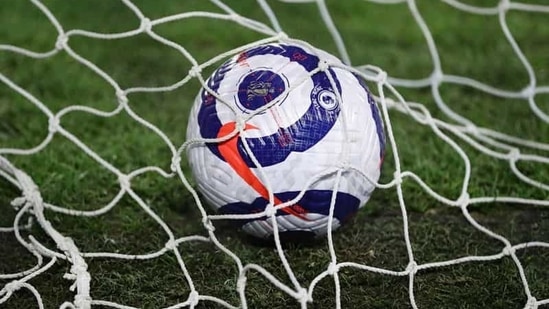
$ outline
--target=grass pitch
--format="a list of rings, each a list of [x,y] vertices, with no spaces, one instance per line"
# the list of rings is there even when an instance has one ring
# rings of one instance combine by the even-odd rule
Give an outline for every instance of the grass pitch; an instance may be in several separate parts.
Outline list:
[[[426,0],[416,2],[436,41],[444,73],[467,76],[496,87],[517,91],[528,85],[528,75],[502,33],[497,16],[479,16],[458,11],[441,2]],[[398,78],[424,78],[434,69],[425,41],[405,4],[382,5],[361,1],[333,1],[326,1],[335,22],[342,34],[354,65],[373,63]],[[38,184],[45,201],[71,209],[94,210],[110,202],[120,188],[116,178],[68,140],[57,134],[45,150],[30,156],[7,156],[14,164],[29,174]],[[419,308],[522,308],[526,300],[517,269],[510,257],[490,262],[466,264],[418,272],[414,289]],[[108,111],[118,106],[112,86],[63,52],[42,61],[0,50],[0,72],[44,102],[54,112],[76,104]],[[189,290],[173,254],[146,261],[88,258],[92,297],[143,308],[167,307],[186,300]],[[416,261],[420,264],[465,256],[497,254],[503,249],[502,243],[483,234],[468,223],[458,209],[444,207],[411,181],[405,181],[403,188],[409,215],[409,229]],[[123,87],[172,85],[186,75],[191,66],[179,53],[141,34],[131,38],[105,41],[79,37],[70,38],[70,47],[111,75]],[[403,271],[408,262],[403,235],[402,217],[394,189],[376,191],[371,200],[350,223],[333,234],[338,261],[349,261]],[[133,200],[126,196],[108,214],[91,218],[73,217],[47,211],[46,216],[60,232],[73,238],[81,251],[138,254],[160,250],[167,240],[164,232]],[[162,140],[124,113],[105,119],[79,111],[63,116],[61,125],[124,173],[151,164],[169,170],[171,153]],[[464,166],[458,155],[427,128],[414,122],[408,115],[390,112],[403,170],[413,170],[440,194],[454,199],[459,196]],[[444,84],[440,92],[448,105],[477,124],[524,138],[549,143],[549,126],[533,116],[525,100],[501,99],[466,87]],[[264,37],[229,21],[194,18],[155,27],[154,31],[186,47],[200,63],[220,53]],[[190,195],[177,179],[166,179],[148,172],[132,180],[132,187],[179,237],[195,234],[205,235],[200,215]],[[410,308],[407,277],[392,277],[344,267],[340,274],[343,308]],[[161,129],[177,147],[184,142],[188,111],[200,86],[195,79],[183,87],[170,92],[129,94],[131,110]],[[198,292],[239,304],[235,290],[237,274],[233,261],[209,243],[184,243],[179,248]],[[523,205],[488,204],[471,208],[472,216],[480,223],[515,243],[549,240],[549,210]],[[120,1],[78,1],[44,1],[66,30],[75,28],[108,33],[138,28],[139,22]],[[41,142],[47,134],[48,120],[35,106],[2,84],[0,88],[0,148],[29,148]],[[0,0],[0,44],[12,44],[38,51],[50,50],[58,35],[45,17],[29,2]],[[548,200],[548,192],[523,184],[510,170],[507,162],[494,160],[461,143],[473,163],[470,196],[517,196]],[[510,11],[506,17],[510,30],[534,68],[538,85],[549,85],[549,56],[547,14]],[[285,32],[337,55],[337,51],[314,4],[292,4],[269,0]],[[238,255],[244,263],[258,263],[289,285],[289,282],[274,247],[256,244],[221,221],[216,232],[221,242]],[[330,260],[325,239],[312,244],[290,244],[284,251],[301,284],[307,287],[313,278],[327,267]],[[75,297],[63,275],[71,265],[60,261],[49,271],[29,281],[41,294],[46,308],[55,308]],[[246,294],[250,308],[298,308],[298,303],[256,272],[248,275]],[[532,294],[539,299],[549,298],[549,249],[518,250]],[[0,275],[33,267],[35,260],[10,233],[0,233]],[[220,11],[208,1],[134,1],[149,19],[187,11],[201,10]],[[0,227],[12,225],[16,212],[8,205],[21,194],[4,179],[0,179]],[[334,308],[334,283],[329,277],[321,281],[314,291],[312,308]],[[435,117],[448,120],[436,107],[429,89],[399,89],[407,100],[424,103]],[[267,19],[255,1],[226,1],[237,13],[268,23]],[[36,300],[27,290],[18,290],[1,308],[36,308]],[[549,183],[548,165],[519,163],[519,169],[543,183]],[[53,249],[55,245],[37,224],[23,235],[31,234]],[[381,181],[390,182],[395,169],[389,149]],[[549,113],[549,94],[535,96],[544,111]],[[200,308],[215,308],[212,302],[200,302]],[[498,1],[481,1],[486,6],[496,5]],[[0,288],[10,281],[0,279]],[[184,159],[183,170],[189,172]]]

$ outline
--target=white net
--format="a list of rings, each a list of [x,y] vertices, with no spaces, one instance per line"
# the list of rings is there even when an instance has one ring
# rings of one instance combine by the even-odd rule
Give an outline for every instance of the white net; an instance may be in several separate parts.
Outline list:
[[[456,265],[494,261],[510,257],[517,272],[516,279],[523,288],[525,309],[549,304],[549,295],[536,295],[531,290],[531,282],[517,253],[528,248],[549,248],[549,242],[536,239],[514,242],[481,223],[471,215],[471,207],[481,204],[510,204],[525,207],[548,207],[549,145],[546,140],[531,140],[483,127],[445,103],[444,85],[461,85],[494,98],[516,100],[529,106],[528,117],[547,126],[549,115],[543,105],[543,94],[549,94],[549,84],[539,84],[539,72],[524,53],[508,25],[508,12],[519,12],[549,16],[549,5],[504,0],[479,7],[463,1],[442,0],[444,6],[473,15],[497,18],[502,37],[526,73],[526,82],[517,90],[504,89],[466,76],[445,74],[431,27],[423,18],[415,0],[371,0],[375,5],[396,6],[410,14],[426,44],[432,69],[425,78],[411,79],[396,78],[376,66],[351,64],[351,57],[344,40],[370,40],[342,35],[332,19],[327,4],[322,0],[281,1],[296,6],[315,6],[325,28],[322,33],[331,37],[346,67],[368,81],[382,112],[391,156],[385,160],[394,162],[392,178],[375,186],[379,189],[397,200],[400,207],[401,229],[406,250],[407,265],[380,267],[363,261],[343,259],[335,247],[332,233],[328,234],[328,263],[313,279],[305,280],[293,266],[279,240],[275,237],[276,255],[284,272],[283,277],[259,264],[246,262],[222,241],[223,231],[216,230],[217,223],[226,217],[213,214],[204,205],[182,169],[182,154],[190,141],[178,144],[157,125],[150,122],[132,106],[130,96],[140,93],[165,93],[186,88],[197,79],[202,86],[207,76],[202,71],[215,68],[218,63],[249,47],[270,42],[286,42],[291,41],[270,2],[260,0],[252,4],[267,17],[263,20],[252,18],[219,0],[211,0],[213,11],[187,11],[158,18],[147,17],[137,5],[128,0],[122,1],[125,7],[139,22],[139,26],[127,32],[102,33],[78,29],[66,29],[56,16],[56,12],[40,1],[34,0],[33,4],[58,32],[52,49],[45,52],[8,44],[0,45],[0,56],[13,53],[32,59],[48,59],[62,55],[79,63],[79,72],[90,72],[110,85],[117,106],[109,110],[73,102],[57,110],[52,109],[37,89],[26,89],[0,71],[0,81],[12,92],[23,98],[25,103],[47,118],[47,133],[39,143],[29,148],[0,148],[0,176],[23,193],[10,203],[16,211],[12,226],[1,227],[0,232],[14,234],[17,242],[35,257],[35,265],[29,268],[0,273],[0,278],[5,282],[0,290],[0,305],[10,303],[10,298],[25,288],[33,294],[38,307],[43,308],[42,294],[35,286],[35,282],[43,281],[54,266],[59,264],[71,266],[63,278],[74,281],[72,299],[64,299],[60,308],[88,308],[94,305],[119,308],[134,308],[137,304],[126,304],[94,297],[94,272],[89,269],[96,259],[129,260],[157,260],[167,255],[173,255],[188,289],[180,296],[181,302],[172,304],[170,308],[218,305],[229,308],[248,308],[251,300],[249,279],[251,272],[264,277],[270,285],[292,298],[303,307],[323,305],[314,301],[315,290],[323,279],[331,277],[334,283],[336,308],[343,307],[340,273],[346,269],[386,276],[407,277],[407,292],[412,308],[422,307],[416,299],[419,276],[433,270],[443,272]],[[19,168],[13,164],[18,157],[34,156],[45,151],[58,136],[63,138],[116,178],[117,194],[103,205],[84,210],[65,207],[58,201],[46,200],[40,192],[53,178],[40,183],[33,181],[33,166]],[[500,242],[500,251],[492,254],[470,254],[447,259],[417,261],[409,226],[408,201],[403,185],[413,182],[433,199],[427,203],[435,202],[459,209],[468,224],[487,236]],[[143,35],[177,52],[191,64],[191,69],[177,82],[163,86],[148,87],[140,86],[124,87],[109,72],[71,47],[79,38],[115,41]],[[101,154],[64,125],[65,119],[75,113],[83,113],[113,121],[123,115],[157,136],[169,150],[171,161],[169,168],[144,164],[136,169],[117,163],[114,157]],[[128,254],[118,249],[107,252],[88,252],[82,249],[87,244],[74,241],[63,222],[73,217],[109,217],[126,197],[133,200],[139,210],[152,220],[164,233],[159,246],[147,252]],[[441,184],[431,185],[421,177],[422,173],[404,168],[393,130],[399,127],[390,120],[401,114],[428,128],[430,133],[448,145],[457,158],[448,164],[463,166],[461,174],[447,176],[454,179],[459,178],[457,198],[448,197],[446,189],[436,190]],[[202,61],[185,47],[154,30],[160,27],[194,18],[203,18],[212,23],[220,20],[233,23],[259,34],[261,38]],[[202,217],[202,233],[182,236],[155,208],[154,193],[140,193],[135,184],[144,174],[152,174],[183,185],[191,194]],[[199,263],[188,250],[180,249],[186,244],[204,242],[217,249],[229,259],[235,270],[235,291],[238,300],[223,299],[199,288],[212,278],[197,277],[188,271],[188,264]],[[475,164],[464,148],[505,163],[518,180],[537,193],[529,194],[513,191],[509,195],[496,194],[492,191],[471,189],[471,171]],[[440,119],[433,117],[425,105],[406,100],[396,89],[430,89]],[[69,187],[66,193],[78,196],[79,192]],[[535,168],[520,169],[525,161]],[[2,213],[8,213],[7,205],[3,205]],[[49,238],[52,242],[45,243],[39,239]],[[45,75],[32,77],[38,79],[49,78]],[[202,33],[195,33],[195,39],[199,40]],[[39,226],[39,236],[32,234]],[[367,25],[363,27],[380,27],[384,25]],[[96,206],[97,201],[84,202]],[[541,275],[537,280],[549,281]],[[361,294],[345,297],[361,298]],[[496,49],[492,57],[499,57]],[[88,177],[84,174],[73,177]]]

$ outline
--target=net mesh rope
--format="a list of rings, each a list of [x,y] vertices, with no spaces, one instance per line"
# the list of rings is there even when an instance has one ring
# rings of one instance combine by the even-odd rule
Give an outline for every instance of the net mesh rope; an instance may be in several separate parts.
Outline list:
[[[382,4],[405,3],[422,33],[428,47],[434,69],[427,79],[413,80],[392,78],[380,68],[370,65],[344,67],[378,86],[372,89],[381,110],[385,125],[388,144],[391,148],[395,167],[394,179],[387,183],[376,183],[378,189],[396,188],[403,224],[403,233],[409,261],[406,269],[392,269],[375,267],[352,261],[338,261],[330,229],[327,237],[331,261],[324,271],[320,273],[306,287],[298,280],[286,257],[278,238],[276,220],[274,221],[276,251],[291,282],[285,283],[260,265],[243,263],[240,258],[217,239],[214,223],[218,220],[233,219],[239,216],[208,214],[205,207],[181,169],[181,154],[189,144],[201,141],[187,141],[182,145],[175,145],[161,130],[138,115],[130,107],[127,94],[143,92],[164,92],[185,86],[191,79],[197,79],[205,86],[202,70],[247,48],[269,42],[291,42],[266,0],[257,0],[270,21],[270,25],[240,15],[221,1],[211,0],[224,13],[204,12],[187,12],[152,20],[148,18],[129,0],[122,0],[123,4],[141,21],[137,29],[120,33],[98,33],[76,29],[65,29],[47,6],[37,0],[32,0],[33,4],[43,13],[57,30],[58,36],[53,49],[47,52],[38,52],[11,45],[0,45],[0,53],[11,52],[34,58],[48,58],[60,53],[65,53],[109,83],[119,104],[114,110],[107,112],[90,107],[73,105],[54,113],[41,100],[0,73],[0,81],[27,100],[49,118],[48,134],[40,144],[30,149],[0,148],[0,175],[23,193],[11,203],[18,210],[12,227],[0,227],[2,233],[14,233],[19,243],[36,257],[36,266],[13,273],[0,273],[0,279],[11,280],[0,289],[0,305],[21,289],[27,289],[33,294],[39,307],[43,306],[41,295],[31,282],[33,278],[40,277],[55,264],[63,260],[72,265],[65,278],[73,281],[74,300],[62,303],[61,308],[88,308],[94,304],[120,308],[134,308],[126,305],[91,297],[90,284],[93,274],[88,271],[88,260],[95,257],[118,259],[154,259],[166,254],[174,254],[190,290],[187,300],[170,308],[194,307],[200,302],[215,302],[227,308],[247,307],[245,290],[247,275],[252,271],[261,274],[277,288],[295,299],[304,309],[313,301],[313,292],[319,281],[328,276],[333,278],[336,291],[336,307],[341,308],[341,288],[338,273],[344,267],[391,276],[408,277],[408,293],[412,307],[417,308],[414,290],[415,277],[425,270],[466,263],[490,261],[512,257],[524,290],[524,308],[534,308],[549,303],[549,298],[539,299],[531,293],[524,269],[516,252],[528,247],[549,247],[549,243],[536,241],[520,243],[514,243],[477,222],[471,215],[468,206],[491,202],[523,204],[529,207],[549,206],[549,201],[507,196],[470,196],[468,192],[471,169],[470,159],[456,141],[465,142],[480,152],[499,160],[507,161],[512,171],[522,182],[549,192],[549,184],[529,177],[517,167],[517,163],[523,161],[535,162],[545,169],[549,163],[549,157],[539,154],[549,150],[548,144],[522,139],[478,126],[446,105],[438,91],[441,84],[450,83],[472,87],[497,97],[521,99],[529,103],[532,114],[549,124],[549,117],[536,103],[536,95],[549,92],[549,85],[538,85],[533,68],[515,40],[506,22],[506,13],[512,10],[549,14],[549,6],[522,3],[517,1],[503,0],[495,7],[478,7],[453,0],[443,0],[448,6],[473,14],[498,16],[501,28],[508,42],[528,73],[529,83],[520,91],[498,89],[468,77],[444,74],[433,37],[414,0],[370,0]],[[39,188],[27,173],[19,169],[8,160],[7,156],[26,156],[38,153],[48,146],[54,135],[60,135],[73,143],[100,165],[118,177],[120,190],[114,199],[105,206],[93,211],[79,211],[51,204],[42,199]],[[458,207],[471,226],[490,237],[501,242],[501,252],[492,255],[464,256],[449,260],[419,264],[415,261],[408,226],[409,220],[401,183],[409,180],[417,183],[433,198],[450,207]],[[71,49],[71,39],[80,36],[101,40],[113,40],[131,37],[140,34],[146,34],[156,41],[180,52],[193,66],[185,77],[173,85],[162,87],[124,89],[108,74],[92,62]],[[156,252],[138,255],[103,252],[81,252],[79,245],[66,235],[61,234],[45,215],[45,209],[69,216],[106,216],[124,196],[129,196],[165,231],[167,242]],[[172,169],[167,171],[157,166],[148,166],[125,173],[99,155],[62,126],[62,117],[76,111],[83,112],[102,117],[111,117],[124,112],[161,138],[172,152]],[[412,171],[402,170],[398,149],[393,133],[389,109],[408,114],[420,124],[427,126],[459,155],[465,166],[459,199],[450,199],[438,193]],[[228,20],[263,34],[266,38],[219,55],[200,64],[184,47],[156,33],[153,29],[159,25],[198,16],[206,18]],[[208,236],[193,235],[176,239],[173,231],[131,187],[132,178],[150,172],[169,178],[174,177],[183,183],[192,195],[202,216],[202,222]],[[238,270],[237,292],[241,303],[232,303],[198,291],[177,246],[186,242],[209,242],[233,260]],[[431,87],[437,106],[454,122],[450,123],[434,118],[423,105],[405,100],[394,87]],[[282,2],[302,3],[311,2],[316,4],[321,16],[339,51],[339,57],[348,65],[350,61],[344,43],[323,0],[286,0]],[[55,243],[57,248],[48,248],[31,235],[26,239],[20,232],[37,223]],[[353,166],[336,166],[332,173],[336,180],[335,191],[343,172]],[[255,216],[274,216],[276,209],[290,204],[284,203]],[[335,64],[321,62],[319,71]],[[533,150],[527,153],[518,148]],[[27,214],[28,222],[22,222]]]

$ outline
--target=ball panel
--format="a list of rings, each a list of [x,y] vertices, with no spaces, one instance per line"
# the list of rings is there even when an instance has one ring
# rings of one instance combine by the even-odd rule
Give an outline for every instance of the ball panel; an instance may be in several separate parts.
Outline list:
[[[334,169],[342,164],[358,169],[377,182],[384,144],[381,120],[374,102],[363,82],[353,74],[343,69],[333,68],[310,75],[318,67],[319,59],[315,54],[331,61],[339,61],[334,57],[321,51],[299,46],[279,44],[270,44],[250,49],[227,61],[207,80],[207,86],[219,94],[221,100],[202,90],[191,111],[187,134],[188,139],[201,138],[221,138],[234,131],[237,117],[249,115],[246,130],[221,143],[205,143],[189,147],[187,152],[198,187],[208,202],[222,213],[245,214],[263,211],[268,203],[267,180],[275,196],[275,205],[293,199],[304,189],[306,193],[297,204],[284,210],[279,210],[276,217],[281,231],[308,231],[319,235],[326,233],[330,201],[335,184]],[[367,201],[375,187],[356,171],[344,170],[339,184],[334,214],[334,229],[343,223]],[[244,230],[256,236],[267,237],[273,233],[270,221],[262,218],[257,220],[239,220]],[[304,183],[328,171],[332,173],[317,180],[308,188]],[[253,165],[252,155],[262,164],[260,168]],[[263,111],[267,104],[273,105]],[[246,150],[246,142],[251,153]]]
[[[277,211],[276,216],[280,231],[309,231],[319,235],[325,234],[327,230],[331,199],[333,194],[333,190],[307,190],[304,194],[295,204]],[[360,200],[350,194],[342,192],[337,192],[334,208],[333,217],[333,228],[335,229],[345,222],[355,214],[360,205]],[[218,210],[224,214],[240,214],[259,213],[265,210],[269,202],[262,198],[257,198],[251,203],[237,202],[224,205]],[[234,220],[234,223],[242,226],[244,230],[254,230],[257,232],[260,230],[262,234],[272,234],[273,229],[270,218],[262,217],[258,219],[250,219]],[[283,201],[290,201],[297,197],[301,192],[282,192],[274,195]],[[300,215],[298,216],[288,213],[287,208]]]

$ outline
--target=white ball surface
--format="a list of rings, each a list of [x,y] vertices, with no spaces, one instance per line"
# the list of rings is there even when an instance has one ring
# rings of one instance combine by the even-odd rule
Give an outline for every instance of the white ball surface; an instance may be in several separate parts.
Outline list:
[[[243,215],[263,212],[267,208],[293,200],[293,204],[273,212],[280,232],[307,232],[316,236],[325,235],[328,229],[330,208],[336,184],[337,190],[333,212],[332,229],[336,229],[366,203],[375,187],[367,178],[376,183],[379,178],[384,148],[383,128],[377,107],[362,81],[354,74],[333,65],[342,63],[329,53],[300,44],[264,44],[249,49],[230,59],[214,72],[206,82],[213,94],[203,88],[197,96],[189,117],[187,139],[203,139],[203,143],[194,144],[187,149],[187,155],[199,190],[210,205],[221,213]],[[264,216],[260,218],[238,220],[245,232],[260,238],[270,238],[273,234],[272,218]],[[333,64],[322,71],[319,66]],[[337,170],[342,173],[337,183]],[[271,191],[274,205],[269,203]],[[223,143],[214,140],[224,138]]]

